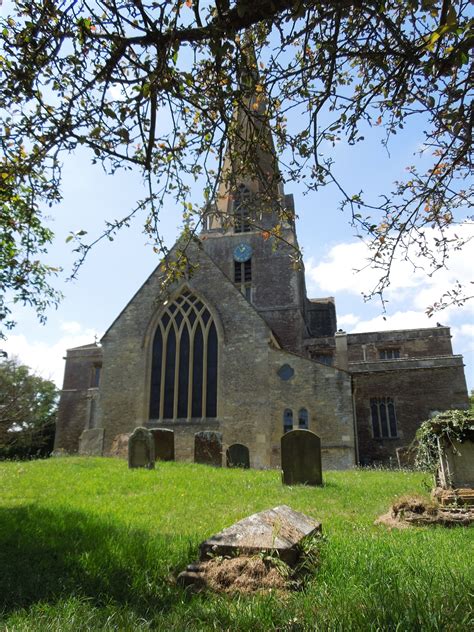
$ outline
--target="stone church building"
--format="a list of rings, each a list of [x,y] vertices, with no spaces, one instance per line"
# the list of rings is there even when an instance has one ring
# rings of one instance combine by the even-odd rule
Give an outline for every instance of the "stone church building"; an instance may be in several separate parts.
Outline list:
[[[184,245],[180,239],[166,260],[156,268],[111,325],[100,342],[68,350],[58,416],[55,448],[77,453],[82,432],[93,430],[95,453],[109,456],[115,438],[139,426],[173,429],[177,460],[193,460],[194,434],[204,430],[222,432],[223,449],[238,442],[249,447],[251,468],[280,468],[280,438],[289,429],[308,428],[321,437],[323,468],[344,469],[360,464],[395,462],[396,448],[409,445],[419,424],[436,411],[469,407],[462,357],[453,354],[449,327],[348,334],[338,328],[334,298],[307,298],[303,266],[293,264],[297,243],[293,197],[286,194],[278,180],[277,160],[270,134],[258,120],[258,106],[238,113],[234,118],[260,170],[271,184],[271,195],[262,196],[265,180],[234,172],[232,156],[228,150],[216,200],[207,213],[203,231]],[[163,291],[163,280],[169,272],[169,262],[179,260],[185,251],[186,270]],[[269,232],[280,221],[280,239],[275,239]]]

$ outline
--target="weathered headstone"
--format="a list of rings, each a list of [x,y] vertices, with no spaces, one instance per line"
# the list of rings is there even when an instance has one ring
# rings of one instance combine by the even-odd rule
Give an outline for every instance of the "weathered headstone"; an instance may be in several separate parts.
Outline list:
[[[226,451],[226,459],[227,467],[238,467],[246,469],[250,467],[249,451],[248,447],[242,444],[232,444]]]
[[[104,429],[102,428],[96,428],[92,429],[87,429],[82,432],[79,441],[79,455],[84,456],[101,456],[103,451]]]
[[[314,433],[308,430],[298,429],[286,433],[281,438],[281,450],[282,480],[284,484],[291,485],[297,484],[318,485],[322,485],[321,444],[320,438]]]
[[[159,428],[154,428],[150,430],[153,436],[155,453],[155,461],[174,461],[175,457],[174,438],[174,431],[169,429]]]
[[[200,545],[200,559],[204,560],[212,556],[252,555],[262,551],[276,551],[281,559],[289,564],[293,564],[298,558],[300,551],[300,544],[302,539],[321,531],[321,524],[305,514],[295,511],[285,505],[254,514],[236,523],[232,526],[211,537]]]
[[[438,477],[442,488],[474,488],[474,432],[470,431],[466,435],[462,442],[455,440],[445,440],[441,443],[440,460],[438,470]]]
[[[130,433],[121,433],[114,437],[110,451],[110,456],[114,457],[123,458],[128,458],[128,444],[130,436]]]
[[[195,434],[194,453],[194,459],[195,463],[204,464],[220,467],[222,466],[222,433],[211,431],[202,431]]]
[[[128,446],[128,464],[129,468],[142,468],[153,469],[155,465],[154,450],[154,444],[152,435],[150,431],[143,427],[137,427],[133,432],[129,439]]]

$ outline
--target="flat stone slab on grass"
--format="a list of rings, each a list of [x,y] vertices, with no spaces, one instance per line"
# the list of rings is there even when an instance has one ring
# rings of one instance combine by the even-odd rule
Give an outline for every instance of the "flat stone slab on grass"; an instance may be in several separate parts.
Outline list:
[[[293,510],[284,504],[252,515],[236,523],[230,527],[211,537],[200,545],[200,559],[205,560],[213,556],[222,556],[251,555],[263,551],[275,551],[283,561],[290,565],[296,562],[300,554],[299,545],[302,539],[321,532],[321,524],[312,518]]]

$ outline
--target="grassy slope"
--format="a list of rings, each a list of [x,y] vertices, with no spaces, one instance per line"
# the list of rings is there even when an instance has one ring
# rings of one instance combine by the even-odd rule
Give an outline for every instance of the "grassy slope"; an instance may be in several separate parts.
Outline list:
[[[22,463],[0,463],[0,610],[4,607],[3,624],[10,630],[233,630],[326,630],[331,629],[468,630],[474,623],[468,592],[473,590],[474,529],[421,529],[389,532],[383,527],[373,527],[374,517],[385,512],[396,495],[425,492],[429,478],[419,473],[372,471],[326,472],[324,488],[282,487],[278,472],[216,469],[191,464],[161,463],[155,471],[128,470],[125,462],[110,459],[72,458]],[[283,597],[277,595],[241,596],[189,595],[169,579],[196,557],[199,542],[249,513],[285,503],[322,521],[327,540],[323,545],[320,571],[302,592]]]

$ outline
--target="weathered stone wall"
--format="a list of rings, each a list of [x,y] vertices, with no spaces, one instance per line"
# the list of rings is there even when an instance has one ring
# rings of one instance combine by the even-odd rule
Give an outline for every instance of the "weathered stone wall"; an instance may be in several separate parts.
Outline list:
[[[309,414],[308,428],[322,439],[323,469],[344,469],[355,465],[353,410],[351,386],[351,377],[347,372],[323,365],[293,354],[278,350],[272,350],[270,356],[270,372],[271,388],[269,396],[272,419],[271,450],[271,466],[278,467],[280,463],[280,439],[283,432],[283,415],[286,408],[293,410],[293,429],[298,428],[298,413],[301,408],[305,408]],[[282,380],[277,373],[282,364],[288,364],[294,371],[294,376],[287,380]]]
[[[449,327],[429,328],[361,333],[345,335],[347,343],[347,356],[346,363],[373,362],[384,362],[380,358],[380,350],[399,350],[400,359],[415,358],[425,358],[437,356],[452,356],[451,336]],[[335,366],[340,360],[336,355],[335,340],[334,336],[321,336],[304,339],[304,352],[311,357],[316,357],[321,354],[328,354],[332,356]]]
[[[304,318],[305,299],[304,271],[295,270],[290,257],[295,251],[290,245],[280,244],[276,247],[272,239],[264,240],[260,231],[247,233],[211,233],[203,235],[203,248],[232,283],[234,279],[234,262],[233,253],[236,246],[241,243],[249,244],[252,248],[252,303],[255,308],[264,318],[284,348],[299,352],[302,348],[302,340],[306,330]],[[286,229],[283,237],[291,244],[297,244],[294,230]]]
[[[415,433],[422,421],[429,418],[431,413],[452,408],[468,408],[468,397],[462,362],[459,356],[453,356],[450,366],[440,366],[436,368],[436,360],[431,361],[432,368],[396,369],[353,374],[357,420],[359,460],[364,464],[375,462],[396,462],[396,447],[407,446],[415,437]],[[372,431],[370,399],[377,397],[392,397],[394,401],[397,421],[398,438],[374,439]]]
[[[92,388],[94,367],[102,363],[102,348],[96,345],[90,345],[68,350],[66,360],[64,380],[58,410],[55,440],[55,449],[63,449],[73,454],[78,451],[80,434],[93,423],[93,402],[97,396],[97,388]]]
[[[389,349],[399,349],[401,358],[418,358],[448,355],[452,355],[450,327],[437,327],[431,328],[387,331],[352,334],[347,334],[348,352],[348,362],[373,361],[379,361],[379,351]]]

